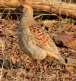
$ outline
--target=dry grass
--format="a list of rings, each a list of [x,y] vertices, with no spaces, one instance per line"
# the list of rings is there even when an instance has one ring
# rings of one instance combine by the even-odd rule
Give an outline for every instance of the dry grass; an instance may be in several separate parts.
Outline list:
[[[18,45],[17,34],[18,25],[19,21],[13,20],[6,20],[4,19],[0,21],[2,26],[1,25],[0,29],[2,29],[2,35],[4,35],[0,37],[5,41],[5,44],[1,44],[1,46],[3,45],[2,49],[3,51],[0,55],[0,59],[2,59],[3,60],[2,64],[2,68],[0,70],[1,71],[0,75],[1,79],[0,81],[47,81],[45,80],[52,81],[74,81],[76,80],[75,76],[76,78],[76,67],[70,66],[65,66],[59,63],[60,62],[54,59],[50,58],[49,57],[44,60],[39,62],[40,61],[36,61],[30,58],[25,54],[21,51]],[[67,54],[71,53],[71,51],[68,51],[71,49],[66,50],[68,49],[63,48],[59,48],[63,54],[67,51]],[[52,30],[53,34],[55,32],[54,29]],[[1,63],[1,60],[0,61]]]

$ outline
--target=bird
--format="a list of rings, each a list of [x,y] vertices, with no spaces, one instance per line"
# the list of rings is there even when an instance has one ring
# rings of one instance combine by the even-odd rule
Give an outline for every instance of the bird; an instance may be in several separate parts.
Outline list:
[[[76,66],[76,60],[72,59],[72,60],[71,62],[71,58],[63,58],[58,49],[53,40],[47,32],[46,30],[41,27],[41,23],[38,23],[38,21],[35,21],[33,15],[33,8],[29,5],[20,5],[22,6],[18,7],[18,9],[22,10],[23,13],[22,13],[20,22],[18,26],[18,41],[20,49],[30,57],[33,59],[40,60],[42,60],[46,58],[47,57],[55,58],[56,59],[60,61],[61,63],[67,65],[65,64],[74,65]]]

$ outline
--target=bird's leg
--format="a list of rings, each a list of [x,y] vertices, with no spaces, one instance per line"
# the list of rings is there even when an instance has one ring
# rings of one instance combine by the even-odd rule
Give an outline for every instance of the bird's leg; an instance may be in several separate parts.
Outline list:
[[[32,71],[34,68],[37,62],[36,60],[32,60],[32,63],[30,67],[30,71]]]
[[[40,60],[37,60],[37,65],[41,66],[39,65],[41,65]]]

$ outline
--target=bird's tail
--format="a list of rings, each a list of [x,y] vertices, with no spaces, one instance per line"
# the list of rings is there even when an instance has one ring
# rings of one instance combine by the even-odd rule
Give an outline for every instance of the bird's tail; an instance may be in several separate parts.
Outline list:
[[[60,61],[60,63],[64,64],[65,65],[76,66],[76,59],[75,59],[68,57],[64,57],[59,54],[56,54],[48,52],[48,56],[52,57]]]

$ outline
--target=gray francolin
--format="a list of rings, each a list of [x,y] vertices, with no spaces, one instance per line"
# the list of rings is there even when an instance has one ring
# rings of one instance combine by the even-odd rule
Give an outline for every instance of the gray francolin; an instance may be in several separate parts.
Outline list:
[[[74,62],[74,64],[71,62],[70,61],[71,58],[66,59],[61,56],[58,50],[58,49],[52,39],[52,37],[51,39],[49,35],[46,31],[46,30],[41,27],[41,24],[40,24],[34,20],[33,15],[33,10],[31,6],[27,5],[23,5],[22,11],[23,11],[22,17],[18,28],[18,37],[19,45],[23,52],[24,52],[34,59],[41,60],[45,59],[47,56],[53,57],[54,58],[60,61],[60,62],[64,64],[75,65],[76,63]],[[76,61],[76,60],[72,59],[73,61]]]

